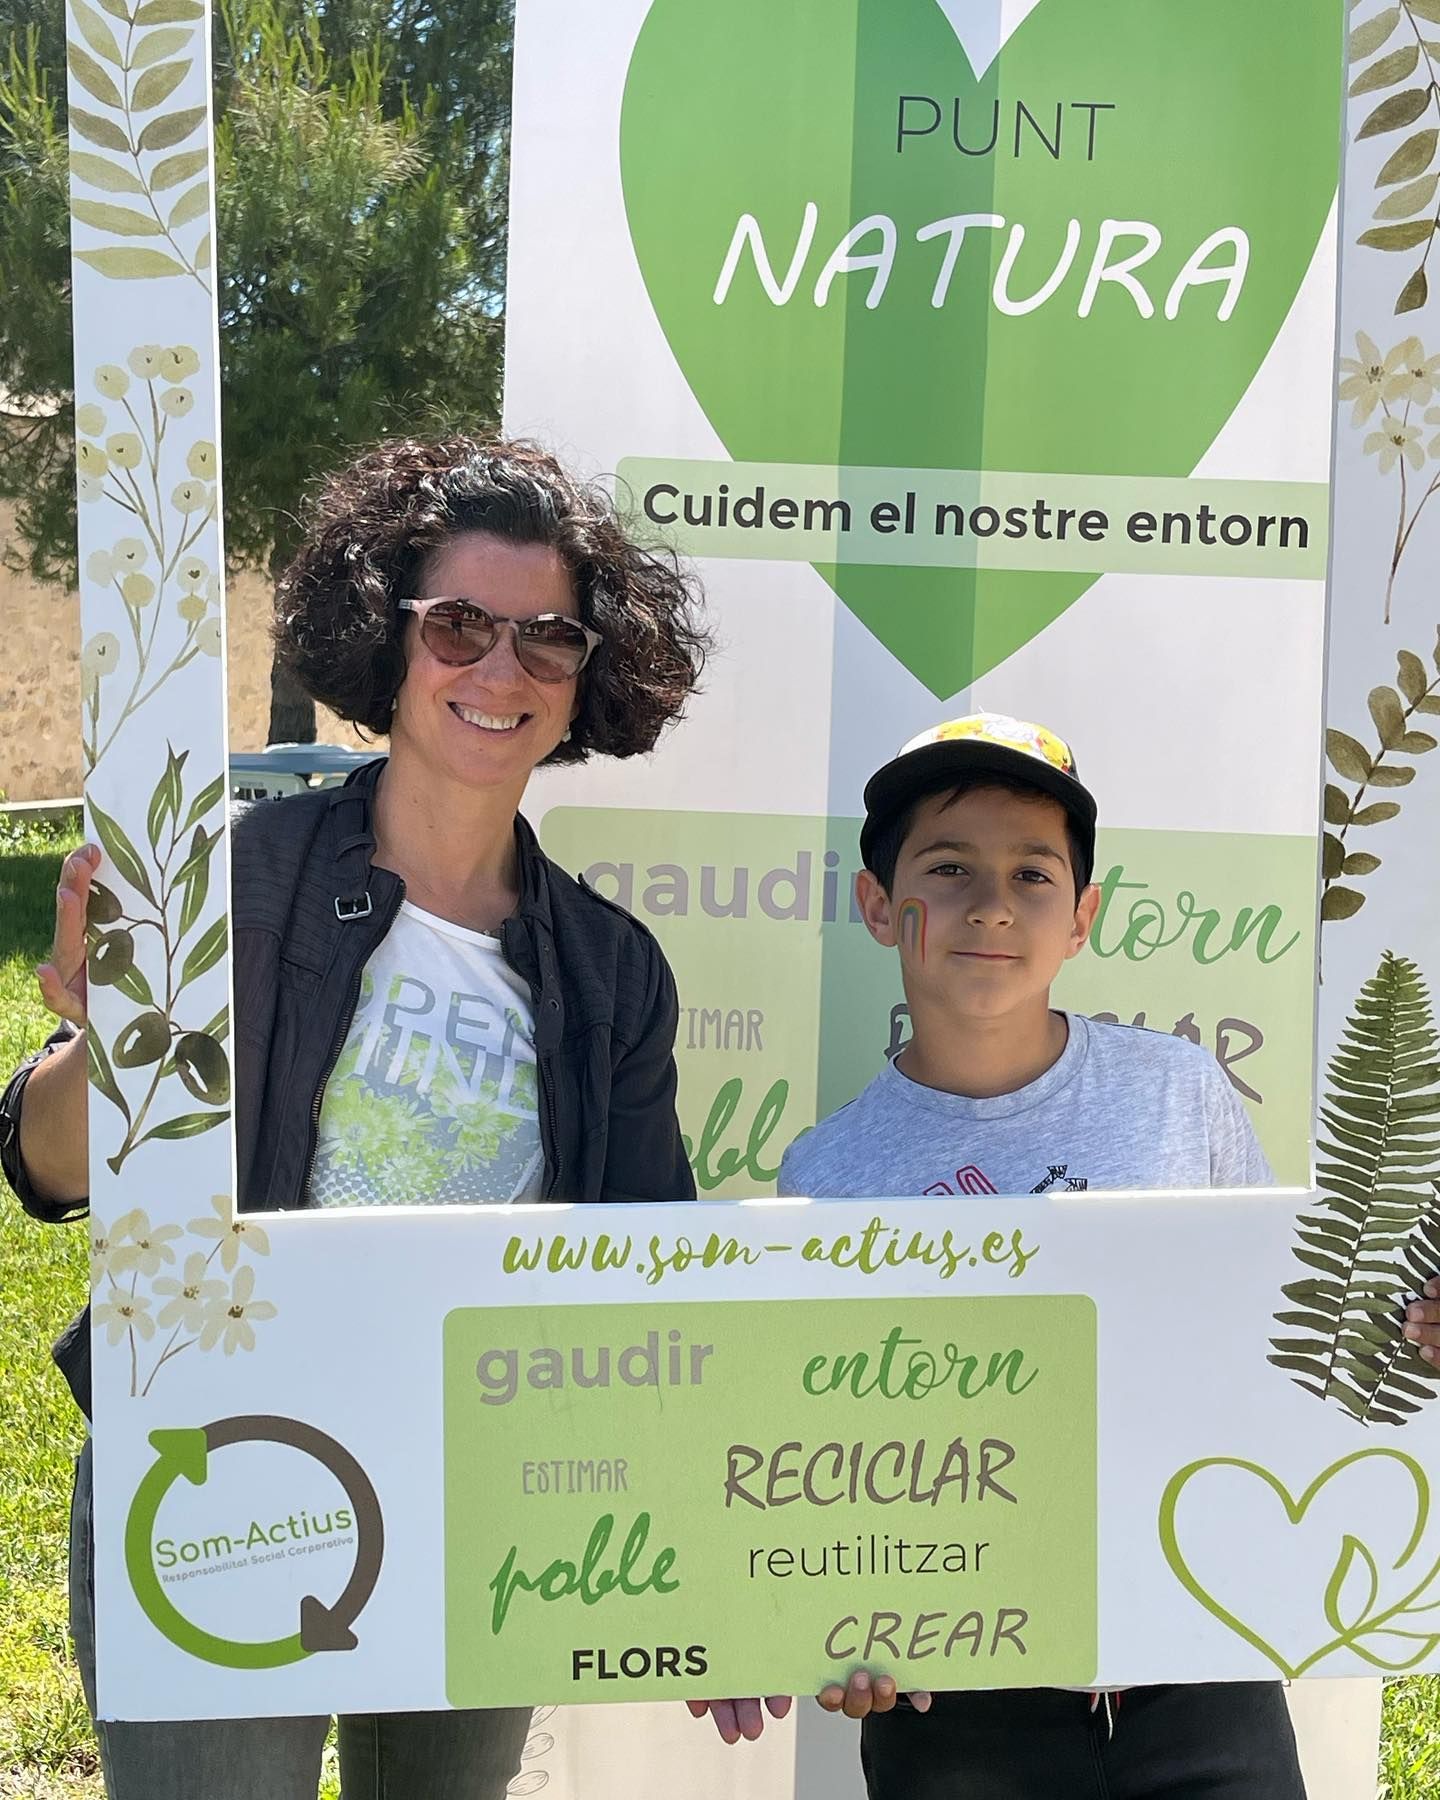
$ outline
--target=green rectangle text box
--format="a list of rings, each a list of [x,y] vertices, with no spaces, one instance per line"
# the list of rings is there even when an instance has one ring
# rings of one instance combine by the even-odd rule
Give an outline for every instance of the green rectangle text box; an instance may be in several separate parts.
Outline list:
[[[908,567],[1210,576],[1288,580],[1323,580],[1328,538],[1329,489],[1322,483],[960,469],[893,468],[627,458],[620,463],[619,481],[636,508],[635,527],[692,556]]]
[[[1086,1296],[570,1306],[455,1310],[444,1329],[447,1693],[456,1707],[808,1690],[861,1663],[894,1671],[904,1686],[951,1688],[1086,1684],[1097,1661],[1095,1308]]]

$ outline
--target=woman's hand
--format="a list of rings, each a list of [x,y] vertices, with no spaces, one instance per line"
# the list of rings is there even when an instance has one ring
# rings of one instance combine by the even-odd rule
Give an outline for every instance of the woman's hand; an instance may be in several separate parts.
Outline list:
[[[698,1719],[709,1713],[719,1734],[726,1743],[732,1745],[743,1739],[753,1742],[761,1737],[764,1727],[764,1709],[774,1718],[783,1720],[792,1706],[792,1696],[769,1696],[762,1701],[757,1697],[707,1701],[685,1701],[692,1716]]]
[[[102,859],[99,847],[87,843],[65,858],[56,892],[56,919],[51,959],[37,968],[36,977],[42,1001],[50,1013],[84,1028],[87,1017],[86,924],[91,883]]]
[[[87,1017],[86,924],[93,879],[102,857],[98,847],[86,844],[65,859],[56,893],[56,923],[51,958],[35,971],[40,994],[49,1012],[81,1029],[35,1062],[26,1083],[19,1121],[19,1151],[27,1180],[40,1200],[70,1209],[84,1203],[88,1192],[88,1144]]]

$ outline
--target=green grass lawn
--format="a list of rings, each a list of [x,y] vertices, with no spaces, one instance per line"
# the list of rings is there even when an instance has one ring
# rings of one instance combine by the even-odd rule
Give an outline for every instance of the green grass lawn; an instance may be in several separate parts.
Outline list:
[[[82,1439],[82,1422],[47,1354],[52,1337],[84,1300],[86,1260],[84,1228],[44,1228],[25,1218],[7,1189],[0,1188],[0,1478],[0,1800],[99,1800],[103,1792],[80,1684],[66,1634],[65,1550],[72,1463]],[[46,1016],[38,1002],[31,971],[48,949],[53,921],[53,892],[59,861],[75,840],[34,828],[7,837],[0,823],[0,1079],[47,1034]],[[1388,1684],[1379,1776],[1380,1800],[1430,1800],[1440,1789],[1440,1677],[1415,1677]],[[320,1800],[338,1797],[331,1746]]]
[[[1380,1765],[1380,1800],[1417,1800],[1440,1793],[1440,1676],[1422,1676],[1389,1682],[1386,1687]]]
[[[74,1457],[83,1438],[83,1423],[48,1355],[50,1341],[84,1297],[86,1260],[84,1229],[46,1230],[26,1218],[5,1188],[0,1208],[0,1383],[4,1412],[0,1424],[0,1794],[100,1795],[93,1741],[67,1634],[64,1576],[68,1505]],[[31,972],[48,947],[53,921],[53,892],[59,859],[75,840],[34,828],[0,837],[0,1080],[46,1035],[45,1015],[38,1002]]]

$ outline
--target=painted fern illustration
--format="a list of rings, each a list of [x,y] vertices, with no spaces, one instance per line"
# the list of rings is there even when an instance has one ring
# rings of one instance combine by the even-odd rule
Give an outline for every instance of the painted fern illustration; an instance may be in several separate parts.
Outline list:
[[[1403,1335],[1403,1305],[1440,1273],[1440,1064],[1428,990],[1415,964],[1386,951],[1376,975],[1363,988],[1331,1064],[1321,1111],[1318,1211],[1301,1215],[1294,1255],[1312,1273],[1282,1289],[1293,1309],[1276,1313],[1277,1323],[1301,1335],[1276,1337],[1269,1361],[1286,1370],[1305,1392],[1335,1403],[1362,1424],[1402,1425],[1436,1395],[1440,1374]]]

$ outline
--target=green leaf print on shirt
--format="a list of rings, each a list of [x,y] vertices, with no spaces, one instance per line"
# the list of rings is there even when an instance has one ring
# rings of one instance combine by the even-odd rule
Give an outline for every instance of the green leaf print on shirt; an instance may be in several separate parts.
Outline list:
[[[432,1128],[429,1120],[417,1116],[417,1101],[402,1094],[384,1095],[367,1086],[357,1075],[346,1080],[328,1094],[324,1111],[328,1155],[335,1166],[353,1169],[374,1169],[417,1150],[417,1132],[423,1136]]]
[[[438,1140],[437,1120],[422,1111],[417,1100],[404,1094],[380,1094],[354,1075],[328,1089],[322,1115],[325,1141],[320,1160],[330,1169],[355,1176],[355,1203],[412,1204],[423,1203],[444,1180],[447,1172],[445,1148]]]
[[[452,1147],[457,1160],[468,1168],[482,1166],[494,1161],[506,1139],[517,1130],[519,1119],[500,1110],[498,1083],[484,1082],[478,1098],[457,1104],[452,1114],[456,1126]]]

